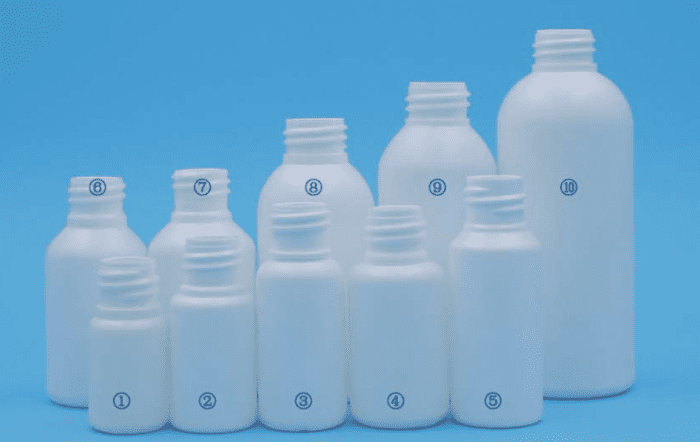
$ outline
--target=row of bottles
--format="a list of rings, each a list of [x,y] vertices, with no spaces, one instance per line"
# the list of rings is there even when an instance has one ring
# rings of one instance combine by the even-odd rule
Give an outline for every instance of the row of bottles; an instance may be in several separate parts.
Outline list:
[[[372,275],[367,262],[380,262],[392,241],[372,240],[384,234],[401,237],[397,244],[422,234],[416,225],[424,223],[426,261],[459,278],[412,284],[403,293],[435,293],[419,317],[403,319],[414,326],[433,314],[445,324],[437,350],[454,345],[447,363],[442,385],[430,391],[450,391],[450,379],[468,371],[474,377],[512,379],[512,384],[537,390],[539,384],[531,378],[526,382],[499,370],[515,369],[501,361],[489,367],[471,366],[498,346],[535,361],[543,353],[545,398],[595,398],[625,391],[634,382],[633,316],[633,239],[632,118],[626,99],[612,82],[598,73],[592,57],[593,37],[589,30],[544,30],[536,33],[533,71],[512,88],[499,110],[497,140],[498,166],[467,118],[468,94],[464,83],[410,83],[406,123],[383,153],[378,169],[378,209],[364,179],[348,162],[345,146],[345,125],[342,119],[296,119],[287,121],[284,161],[265,183],[258,205],[258,273],[271,272],[270,287],[285,288],[286,312],[320,308],[326,298],[312,302],[301,294],[312,292],[274,280],[275,271],[284,273],[284,266],[264,266],[268,260],[291,255],[315,257],[328,253],[337,262],[351,294],[362,281]],[[98,313],[98,268],[102,258],[117,256],[152,256],[161,287],[155,302],[167,307],[183,284],[186,240],[205,235],[237,238],[241,262],[236,268],[239,280],[250,294],[255,291],[255,244],[233,221],[228,205],[228,175],[224,169],[188,169],[174,172],[175,208],[170,221],[147,248],[127,226],[122,206],[124,184],[119,177],[78,177],[70,180],[70,211],[66,228],[53,240],[46,253],[47,388],[52,401],[81,408],[88,405],[89,320]],[[491,265],[535,266],[535,239],[501,232],[498,241],[479,228],[460,233],[464,223],[481,226],[496,223],[509,232],[527,227],[542,244],[543,349],[537,346],[537,332],[508,338],[498,331],[507,324],[533,325],[524,320],[539,315],[530,281],[521,284],[517,271],[505,278],[502,269],[489,274]],[[318,244],[307,251],[300,235],[289,234],[284,250],[274,247],[274,232],[294,232],[302,222],[329,229],[327,250]],[[272,311],[259,308],[253,311],[255,342],[271,342],[292,358],[292,350],[282,341],[311,332],[296,322],[289,324],[292,335],[266,336],[262,324]],[[508,293],[518,286],[521,296],[506,305],[496,297],[461,302],[452,294],[469,292]],[[352,302],[343,289],[340,308],[348,322],[343,326],[348,355],[363,353],[352,345]],[[387,321],[382,332],[395,338],[394,344],[411,343],[398,332],[414,333],[400,321]],[[467,198],[470,209],[465,212],[463,187],[468,178],[498,173],[504,174],[501,181],[470,182]],[[164,386],[173,385],[173,349],[165,345]],[[473,332],[474,323],[489,331],[489,343],[458,339]],[[522,243],[518,257],[501,258],[491,252]],[[428,276],[428,269],[412,263],[411,276],[404,274],[404,281]],[[500,393],[489,391],[479,405],[500,403]],[[165,343],[174,341],[170,321],[162,323]],[[399,220],[406,225],[399,235],[384,224]],[[477,250],[472,254],[450,246],[453,239]],[[470,407],[452,396],[453,411]],[[372,307],[392,318],[388,304]],[[479,311],[501,312],[492,322]],[[398,361],[410,356],[386,348]],[[414,338],[423,343],[435,337],[429,334]],[[421,207],[421,222],[409,206]],[[166,405],[174,393],[165,387]],[[361,243],[366,225],[367,249]],[[402,403],[398,395],[385,402]],[[322,221],[327,211],[332,222]],[[439,314],[430,309],[441,305]]]

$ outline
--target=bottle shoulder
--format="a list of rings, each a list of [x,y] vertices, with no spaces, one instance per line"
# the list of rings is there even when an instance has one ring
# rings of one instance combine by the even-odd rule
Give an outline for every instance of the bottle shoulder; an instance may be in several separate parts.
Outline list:
[[[254,250],[254,246],[252,238],[239,226],[232,220],[225,220],[221,221],[196,223],[198,222],[175,222],[171,221],[158,232],[151,241],[148,248],[149,254],[156,255],[163,253],[169,253],[175,250],[184,250],[185,243],[187,239],[197,236],[217,236],[221,235],[242,237],[245,250]]]
[[[630,106],[624,95],[612,81],[598,72],[544,72],[530,73],[513,86],[504,99],[498,114],[498,119],[518,117],[530,121],[543,117],[550,118],[555,117],[558,121],[583,118],[590,119],[632,119]]]
[[[477,230],[463,229],[461,233],[450,243],[450,250],[452,253],[463,251],[500,252],[501,251],[531,251],[538,252],[541,248],[541,243],[532,233],[527,230],[507,230],[499,231]]]
[[[258,281],[264,280],[295,279],[342,279],[344,275],[341,267],[334,259],[327,259],[315,261],[280,261],[269,259],[262,264],[258,270],[257,277]]]
[[[416,282],[442,279],[444,276],[444,271],[436,262],[429,261],[419,263],[406,265],[378,265],[365,262],[358,264],[351,269],[349,276],[349,280],[356,281],[364,281],[387,282],[394,281],[409,282]]]
[[[64,227],[49,244],[46,250],[46,257],[65,257],[69,256],[92,257],[102,257],[118,255],[134,255],[141,256],[146,255],[147,250],[145,244],[132,229],[126,226],[103,228],[92,228]]]
[[[200,310],[217,309],[240,308],[251,307],[253,304],[253,297],[251,292],[241,290],[235,291],[225,295],[220,295],[215,293],[210,296],[200,293],[195,296],[188,294],[186,290],[181,290],[170,299],[170,307],[176,309],[187,309]]]
[[[163,316],[159,314],[150,317],[135,319],[113,319],[96,316],[91,319],[90,324],[93,331],[102,331],[110,333],[115,331],[128,332],[137,332],[149,330],[160,330],[164,328],[165,322]]]

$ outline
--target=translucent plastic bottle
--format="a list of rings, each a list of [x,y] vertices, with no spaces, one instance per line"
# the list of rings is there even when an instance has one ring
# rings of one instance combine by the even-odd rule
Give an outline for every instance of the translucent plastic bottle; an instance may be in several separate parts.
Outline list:
[[[453,386],[451,393],[451,405],[453,417],[464,424],[481,427],[498,428],[523,426],[538,422],[542,417],[544,376],[543,365],[542,293],[539,281],[541,269],[541,244],[526,228],[521,177],[515,176],[469,176],[466,190],[467,218],[463,231],[455,238],[450,247],[450,271],[454,300]]]
[[[271,223],[272,204],[293,201],[323,201],[333,217],[333,222],[328,229],[328,239],[332,256],[347,272],[350,267],[362,261],[363,255],[362,238],[366,213],[374,204],[374,198],[365,180],[349,162],[346,151],[346,127],[342,118],[287,119],[285,134],[286,152],[282,163],[267,180],[260,194],[258,206],[258,263],[261,264],[270,257],[270,249],[274,246]]]
[[[218,235],[240,237],[242,243],[240,273],[240,277],[248,283],[247,290],[254,291],[255,265],[255,246],[251,238],[233,221],[231,213],[228,208],[229,181],[227,169],[202,168],[176,170],[172,176],[173,182],[175,206],[170,222],[154,237],[149,246],[148,254],[156,259],[157,269],[161,282],[160,302],[167,309],[173,296],[177,293],[184,278],[183,265],[186,239],[204,235]],[[166,371],[167,385],[171,385],[170,350],[168,346]]]
[[[533,233],[543,243],[546,340],[546,367],[545,398],[593,398],[615,394],[629,389],[634,380],[633,300],[633,120],[628,102],[615,84],[598,72],[592,56],[594,39],[589,29],[550,29],[536,31],[533,71],[514,86],[503,101],[498,118],[497,149],[500,173],[523,175],[528,222]]]
[[[420,206],[375,206],[367,217],[365,261],[354,267],[348,279],[348,296],[350,308],[350,402],[352,416],[363,424],[376,427],[403,429],[432,425],[444,418],[448,412],[449,394],[447,387],[447,356],[445,342],[445,311],[440,293],[444,283],[444,272],[436,263],[428,261],[425,249],[425,224]]]
[[[104,258],[99,272],[101,294],[95,317],[91,320],[90,349],[90,402],[88,414],[91,426],[99,431],[120,434],[142,433],[157,430],[165,424],[167,419],[167,405],[165,397],[165,321],[162,315],[162,309],[157,301],[158,283],[154,260],[148,257],[125,256]]]
[[[329,224],[330,212],[322,202],[291,202],[273,204],[271,218],[274,243],[269,258],[259,267],[256,286],[259,335],[258,349],[259,365],[258,387],[260,421],[272,429],[292,431],[309,431],[327,429],[341,424],[347,415],[347,396],[345,386],[345,329],[344,314],[345,284],[342,268],[331,256],[325,237]]]
[[[241,237],[203,236],[187,239],[184,258],[185,278],[179,292],[171,299],[170,314],[170,334],[172,357],[173,393],[170,406],[171,422],[177,428],[184,431],[208,433],[234,431],[253,425],[256,415],[256,376],[254,364],[254,302],[252,289],[240,271],[246,254],[241,249]]]
[[[70,208],[66,225],[47,247],[45,258],[46,298],[47,391],[52,401],[67,406],[88,407],[89,334],[90,320],[94,314],[99,295],[98,280],[98,268],[102,258],[115,255],[146,255],[146,246],[127,225],[126,215],[123,210],[124,184],[121,177],[92,176],[70,178]]]

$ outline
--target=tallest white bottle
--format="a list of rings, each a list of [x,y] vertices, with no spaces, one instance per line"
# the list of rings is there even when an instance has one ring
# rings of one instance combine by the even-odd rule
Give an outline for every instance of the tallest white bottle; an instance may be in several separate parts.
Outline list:
[[[545,297],[545,398],[591,398],[611,395],[627,390],[634,382],[633,315],[633,121],[628,103],[616,85],[598,72],[592,56],[594,39],[590,29],[550,29],[536,31],[533,71],[515,85],[505,98],[498,116],[497,149],[500,173],[522,175],[525,194],[530,196],[526,201],[527,222],[533,234],[542,241],[544,273],[541,280]]]

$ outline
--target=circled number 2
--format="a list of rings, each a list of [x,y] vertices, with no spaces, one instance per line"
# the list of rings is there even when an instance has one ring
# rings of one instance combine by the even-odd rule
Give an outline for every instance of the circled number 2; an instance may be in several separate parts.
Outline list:
[[[315,178],[313,178],[308,180],[305,184],[305,189],[306,193],[312,196],[315,196],[321,193],[322,189],[322,185],[321,181]]]
[[[203,409],[208,410],[214,408],[214,407],[216,403],[216,398],[214,394],[209,392],[205,392],[200,395],[199,400],[199,404]]]
[[[90,193],[96,196],[99,196],[104,194],[106,190],[106,184],[103,180],[99,178],[96,178],[91,181],[89,185],[89,189]]]
[[[486,407],[493,410],[498,408],[501,406],[502,400],[501,395],[495,392],[489,392],[485,397],[484,402]]]
[[[567,196],[569,196],[574,195],[577,191],[578,186],[576,181],[572,179],[568,178],[564,180],[563,180],[561,184],[560,185],[560,189],[563,194]]]
[[[446,183],[441,179],[437,178],[432,180],[431,180],[429,184],[429,189],[430,193],[436,196],[439,196],[444,194],[446,190]]]
[[[201,196],[204,196],[210,193],[211,189],[211,184],[208,180],[204,178],[199,178],[201,179],[196,180],[194,184],[194,189],[195,193]]]
[[[401,393],[397,392],[392,392],[387,398],[387,403],[389,407],[395,410],[397,410],[403,407],[405,401],[403,396]]]
[[[305,392],[300,392],[302,393],[297,394],[295,398],[295,405],[300,409],[304,410],[308,409],[311,405],[312,403],[312,399],[310,394]]]
[[[127,393],[123,392],[118,392],[120,393],[115,394],[113,398],[113,404],[117,409],[122,410],[123,410],[129,407],[130,403],[130,397]]]

